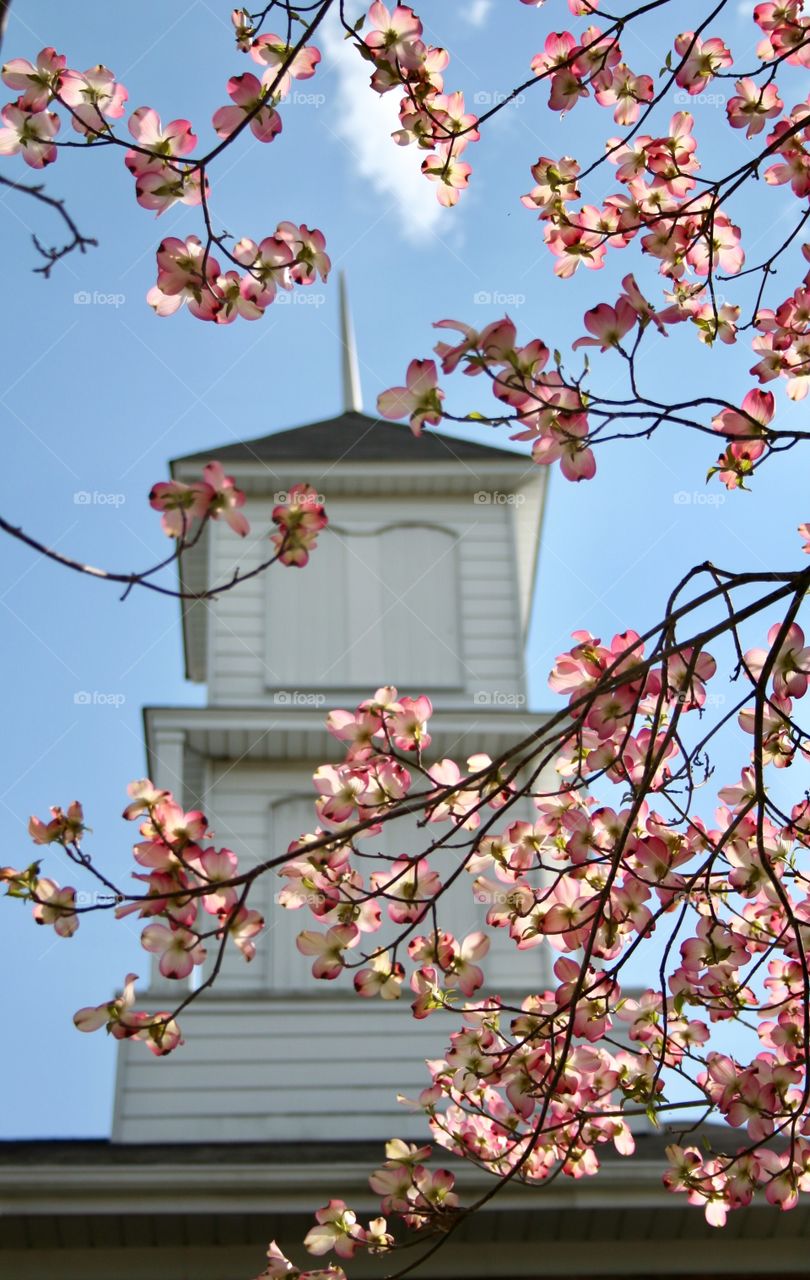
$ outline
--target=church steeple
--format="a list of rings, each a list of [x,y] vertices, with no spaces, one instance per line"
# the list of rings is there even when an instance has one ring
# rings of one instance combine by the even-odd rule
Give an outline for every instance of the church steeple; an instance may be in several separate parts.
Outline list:
[[[346,285],[345,274],[342,270],[339,274],[339,298],[341,347],[342,405],[343,412],[363,412],[362,396],[356,347]]]
[[[546,473],[520,453],[432,431],[415,440],[407,426],[364,415],[345,282],[339,281],[342,409],[334,418],[185,456],[171,464],[174,479],[193,482],[213,455],[247,495],[246,510],[256,533],[238,549],[243,574],[260,565],[277,496],[305,477],[322,492],[330,520],[304,573],[256,573],[236,591],[182,611],[189,677],[207,684],[207,702],[193,707],[150,707],[146,715],[150,775],[158,787],[173,790],[191,810],[200,808],[246,870],[274,859],[314,826],[313,775],[338,749],[325,724],[328,708],[352,706],[389,682],[431,697],[434,758],[466,758],[483,747],[495,758],[541,723],[527,714],[522,634],[530,614]],[[447,1033],[430,1018],[413,1024],[408,1007],[358,1000],[347,983],[313,990],[310,964],[294,940],[309,920],[278,902],[279,879],[260,876],[250,901],[268,925],[251,966],[229,948],[217,976],[218,1003],[196,1003],[182,1013],[187,1045],[181,1058],[143,1063],[143,1047],[121,1042],[114,1137],[120,1143],[185,1143],[190,1133],[203,1132],[207,1141],[317,1143],[421,1137],[421,1116],[400,1114],[394,1091],[415,1095],[425,1086],[424,1061],[442,1053]],[[192,591],[226,580],[234,566],[234,540],[214,521],[183,563],[183,581]],[[495,935],[487,968],[496,991],[520,990],[525,954]],[[459,883],[441,918],[458,938],[480,928],[485,910]],[[386,824],[373,845],[385,859],[424,850],[423,830],[406,821]],[[166,981],[156,967],[149,986],[156,1008],[167,1008]],[[545,991],[546,950],[538,949],[533,979]],[[227,1020],[227,1038],[213,1011]]]

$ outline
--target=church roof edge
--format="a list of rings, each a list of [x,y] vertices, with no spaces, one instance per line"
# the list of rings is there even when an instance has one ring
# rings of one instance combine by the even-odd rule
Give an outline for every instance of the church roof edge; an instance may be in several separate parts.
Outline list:
[[[353,409],[334,417],[269,434],[251,440],[216,446],[172,459],[172,470],[183,464],[208,461],[215,458],[223,463],[277,463],[290,461],[341,462],[350,463],[404,461],[418,465],[427,464],[478,461],[513,461],[517,464],[528,461],[521,452],[428,431],[417,441],[405,425],[376,418]]]

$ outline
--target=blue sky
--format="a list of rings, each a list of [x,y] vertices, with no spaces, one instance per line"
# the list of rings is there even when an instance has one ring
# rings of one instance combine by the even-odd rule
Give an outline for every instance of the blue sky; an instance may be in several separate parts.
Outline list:
[[[217,329],[183,315],[159,321],[142,300],[154,280],[154,249],[162,235],[197,232],[196,212],[178,205],[158,221],[136,205],[120,151],[63,154],[44,177],[100,247],[61,263],[47,282],[34,275],[29,230],[50,242],[59,232],[43,210],[0,192],[6,277],[0,407],[7,448],[2,505],[3,514],[63,551],[112,568],[146,567],[166,547],[145,497],[170,457],[328,416],[339,409],[336,287],[314,287],[309,305],[275,306],[263,321]],[[262,238],[283,218],[322,228],[334,263],[348,273],[366,405],[403,375],[408,358],[430,353],[433,321],[449,315],[483,325],[504,309],[475,299],[493,293],[516,295],[510,312],[524,334],[561,348],[581,333],[581,311],[600,299],[615,299],[619,277],[632,268],[655,294],[654,272],[628,250],[600,274],[581,272],[570,282],[556,281],[534,217],[519,202],[538,154],[580,153],[606,135],[609,117],[590,108],[561,123],[546,107],[543,89],[501,112],[474,151],[474,182],[455,211],[441,210],[418,170],[420,156],[387,143],[392,105],[362,91],[368,72],[333,33],[326,38],[323,69],[283,111],[284,134],[269,148],[243,137],[212,174],[214,220],[235,234]],[[200,703],[205,691],[183,683],[178,612],[173,603],[137,593],[121,604],[113,588],[65,572],[6,540],[0,597],[8,724],[0,796],[4,862],[23,866],[33,854],[25,829],[29,814],[81,796],[98,856],[119,871],[127,866],[131,832],[118,819],[126,781],[144,772],[140,709],[143,704]],[[576,487],[552,476],[527,666],[533,705],[548,706],[547,671],[576,626],[604,635],[653,622],[676,575],[707,557],[728,568],[798,564],[797,524],[808,517],[803,473],[791,455],[768,466],[751,494],[703,496],[712,442],[670,433],[648,443],[617,445],[600,454],[597,480]],[[6,1109],[1,1123],[5,1136],[105,1134],[110,1120],[113,1045],[73,1031],[70,1015],[78,1005],[103,999],[128,968],[145,973],[145,958],[130,933],[89,917],[70,943],[32,925],[28,908],[1,905],[4,1025],[15,1028],[0,1069],[5,1097],[29,1101]],[[168,26],[159,0],[111,9],[99,0],[75,4],[14,0],[4,56],[30,56],[52,43],[78,68],[104,61],[130,89],[129,106],[154,105],[165,121],[186,115],[207,144],[212,111],[226,101],[224,81],[248,67],[232,47],[228,7],[197,0],[175,6]],[[511,0],[428,0],[420,9],[431,39],[454,52],[446,85],[465,89],[472,108],[527,76],[529,60],[550,27],[547,16]],[[649,342],[642,375],[658,394],[747,389],[748,345],[708,353],[691,333]],[[750,261],[758,260],[792,203],[783,188],[746,196]],[[745,147],[707,107],[707,169],[740,162]],[[459,378],[448,384],[448,405],[457,412],[486,407],[477,384]],[[652,28],[628,52],[630,63],[657,70],[664,58]],[[725,31],[737,54],[751,63],[754,40],[740,8]],[[677,8],[684,27],[704,6],[687,2]],[[18,160],[3,162],[9,176],[31,177]],[[622,371],[606,358],[602,386]],[[568,7],[556,0],[560,26],[568,22]],[[495,29],[496,10],[509,16],[504,31]],[[88,706],[75,698],[81,691],[97,695]],[[109,300],[82,304],[76,294]]]

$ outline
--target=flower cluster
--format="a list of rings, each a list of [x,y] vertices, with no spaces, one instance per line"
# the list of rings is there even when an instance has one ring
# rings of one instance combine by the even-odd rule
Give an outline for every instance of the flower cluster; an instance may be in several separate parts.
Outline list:
[[[0,76],[7,87],[19,93],[19,98],[2,108],[3,126],[0,130],[0,155],[20,155],[29,166],[39,169],[57,160],[57,147],[54,141],[61,127],[60,117],[48,108],[55,102],[67,109],[73,128],[90,142],[110,134],[110,120],[117,120],[124,114],[128,93],[109,69],[100,64],[84,72],[68,69],[66,56],[58,53],[50,46],[40,51],[34,63],[22,58],[15,58],[4,64]]]
[[[203,964],[207,956],[206,941],[213,940],[221,950],[230,940],[248,962],[255,956],[255,939],[265,926],[260,913],[245,906],[236,854],[204,842],[212,835],[202,811],[184,812],[171,795],[145,779],[129,784],[130,801],[122,814],[126,820],[141,820],[140,841],[133,846],[138,892],[126,895],[116,890],[108,897],[118,919],[135,914],[147,921],[140,938],[144,950],[159,957],[158,966],[163,978],[186,980],[194,968]],[[80,1010],[73,1019],[80,1030],[91,1031],[104,1026],[116,1037],[144,1040],[155,1054],[166,1054],[183,1042],[171,1014],[133,1011],[135,975],[128,975],[122,995],[111,1002]],[[9,895],[34,902],[34,919],[41,924],[52,924],[59,936],[70,937],[78,926],[75,888],[60,889],[53,881],[39,876],[39,863],[23,871],[5,867],[0,873]],[[81,806],[74,802],[65,813],[56,807],[48,824],[34,817],[28,825],[32,839],[38,845],[58,844],[71,860],[111,889],[109,882],[97,874],[89,857],[80,848],[85,828]]]
[[[342,1258],[352,1258],[358,1248],[365,1248],[372,1252],[384,1252],[393,1242],[393,1238],[388,1232],[385,1218],[379,1217],[371,1221],[367,1230],[359,1224],[355,1213],[341,1200],[330,1200],[329,1204],[316,1212],[316,1225],[306,1235],[304,1245],[312,1255],[323,1255],[333,1250]]]
[[[746,394],[739,409],[723,409],[713,420],[712,425],[715,430],[725,435],[730,442],[714,468],[710,469],[709,475],[717,473],[728,489],[745,488],[745,479],[752,473],[757,462],[766,454],[768,427],[775,413],[774,400],[772,393],[753,390]]]
[[[576,211],[569,206],[580,197],[577,181],[580,166],[569,157],[557,162],[543,155],[531,169],[536,185],[523,199],[524,206],[538,209],[547,248],[556,259],[555,274],[567,279],[582,265],[591,269],[603,268],[608,247],[625,249],[641,231],[641,251],[658,261],[660,273],[673,282],[682,282],[690,271],[699,280],[717,269],[731,275],[741,271],[745,258],[740,243],[740,231],[710,193],[694,194],[699,167],[693,117],[687,110],[673,114],[666,136],[636,135],[630,140],[612,139],[607,142],[607,154],[625,191],[608,195],[601,207],[586,204]]]
[[[78,1010],[74,1016],[74,1024],[78,1030],[90,1033],[103,1027],[117,1040],[131,1039],[145,1043],[155,1056],[165,1056],[183,1043],[178,1024],[168,1011],[149,1013],[134,1009],[136,975],[131,973],[126,975],[122,994],[110,1001],[97,1006],[89,1006]]]
[[[40,862],[35,862],[22,871],[11,867],[0,868],[0,883],[5,883],[7,895],[34,903],[33,917],[38,925],[52,925],[57,935],[66,938],[72,936],[79,927],[79,918],[76,908],[76,889],[72,886],[61,887],[52,879],[40,876]],[[32,841],[38,845],[58,844],[70,848],[78,853],[85,828],[82,806],[74,800],[65,812],[58,805],[51,808],[51,818],[47,823],[32,815],[28,828]]]
[[[386,1161],[369,1176],[370,1188],[382,1197],[383,1212],[401,1214],[406,1225],[419,1227],[449,1219],[460,1204],[454,1189],[455,1176],[446,1169],[429,1171],[425,1165],[431,1155],[431,1146],[417,1146],[398,1139],[387,1141],[385,1148]]]
[[[653,80],[649,75],[635,75],[623,60],[619,42],[614,36],[604,34],[598,27],[589,26],[578,39],[569,31],[553,33],[547,37],[543,50],[535,55],[531,62],[531,70],[538,76],[549,78],[550,88],[548,103],[550,109],[565,114],[593,90],[595,99],[600,106],[613,108],[614,121],[623,126],[633,124],[638,118],[640,106],[652,100],[654,91]]]
[[[519,345],[515,323],[507,316],[478,330],[462,321],[447,319],[435,322],[434,328],[455,330],[460,336],[457,342],[440,341],[434,348],[444,374],[450,375],[460,368],[471,377],[483,373],[499,407],[495,415],[469,414],[472,419],[519,427],[511,439],[531,442],[533,460],[543,466],[559,461],[562,474],[570,481],[590,479],[597,473],[594,451],[601,429],[614,423],[620,412],[614,399],[602,402],[595,388],[587,383],[588,365],[583,375],[566,375],[561,355],[554,353],[554,367],[549,367],[552,353],[540,338]],[[596,346],[600,352],[617,351],[633,373],[636,348],[650,326],[665,337],[669,326],[688,320],[696,324],[703,342],[735,342],[739,308],[702,301],[705,286],[675,284],[666,306],[658,311],[641,292],[633,274],[622,279],[622,292],[613,305],[602,301],[584,313],[586,334],[572,342],[572,350]],[[791,398],[802,399],[810,382],[810,292],[805,286],[775,312],[759,311],[756,324],[762,335],[753,342],[762,359],[751,371],[763,382],[785,376]],[[743,488],[759,463],[767,457],[779,436],[770,425],[776,413],[773,393],[751,389],[737,409],[727,404],[714,415],[711,425],[729,444],[707,474],[717,476],[729,488]],[[445,392],[438,384],[438,371],[434,360],[411,360],[404,384],[380,393],[377,404],[380,415],[391,420],[408,416],[413,433],[419,437],[425,425],[437,425],[443,421]],[[667,415],[650,411],[651,430]],[[702,420],[689,425],[705,430]]]
[[[134,178],[136,202],[159,215],[178,203],[197,207],[208,198],[207,158],[193,159],[198,140],[189,119],[176,119],[165,125],[153,107],[138,107],[126,121],[132,143],[114,134],[110,122],[123,117],[129,93],[102,64],[82,73],[68,68],[66,57],[49,47],[42,50],[33,64],[20,57],[2,66],[2,81],[20,96],[1,110],[0,155],[20,155],[29,166],[39,169],[57,160],[61,117],[50,107],[61,107],[88,144],[122,145],[125,165]],[[279,223],[275,233],[258,243],[243,237],[231,252],[222,236],[214,236],[206,216],[206,245],[196,236],[164,238],[157,252],[158,280],[146,298],[160,317],[174,314],[185,302],[194,317],[226,325],[240,316],[251,320],[261,318],[279,290],[312,284],[319,275],[325,282],[330,266],[322,232],[288,222]],[[274,34],[263,34],[250,39],[244,48],[264,69],[261,81],[250,73],[230,78],[227,87],[233,106],[219,108],[213,115],[214,132],[225,142],[247,127],[259,141],[272,142],[283,126],[276,106],[289,93],[293,80],[312,77],[321,58],[314,46],[295,50]],[[223,270],[212,251],[213,245],[231,264]]]
[[[641,248],[659,259],[661,273],[680,280],[689,266],[700,276],[717,266],[729,274],[740,270],[743,260],[738,231],[708,191],[702,198],[693,196],[699,166],[691,114],[680,111],[672,118],[668,135],[661,137],[637,133],[627,139],[607,139],[607,154],[627,192],[609,196],[600,210],[589,204],[574,212],[568,205],[579,198],[577,162],[568,156],[559,161],[542,156],[532,170],[537,185],[523,203],[539,209],[548,248],[557,259],[556,274],[569,277],[581,263],[593,269],[603,266],[607,246],[625,247],[638,231],[649,227]],[[614,108],[614,121],[621,126],[636,125],[642,105],[650,109],[655,95],[652,77],[634,74],[623,61],[616,30],[590,26],[578,38],[570,31],[551,33],[530,64],[536,75],[550,79],[549,107],[564,114],[592,92],[598,105]],[[675,38],[673,81],[693,98],[703,94],[713,79],[733,65],[733,56],[722,39],[685,31]],[[804,66],[807,61],[807,19],[801,17],[801,4],[757,6],[753,18],[767,35],[757,51],[765,66],[772,61]],[[797,196],[807,195],[810,171],[806,150],[807,130],[800,127],[809,114],[803,102],[777,123],[768,139],[769,151],[778,150],[783,162],[766,170],[766,181],[776,184],[790,182]],[[737,94],[726,102],[727,123],[753,137],[785,109],[777,86],[770,77],[761,85],[750,75],[736,81]],[[596,5],[571,6],[573,11],[593,15]]]
[[[810,269],[793,294],[775,309],[761,309],[756,315],[756,327],[759,333],[753,342],[753,349],[760,358],[750,371],[763,383],[781,377],[785,379],[787,395],[793,400],[800,400],[806,397],[810,383]],[[810,262],[810,243],[803,247],[805,258]]]
[[[308,563],[309,555],[315,547],[318,533],[329,523],[319,496],[310,484],[298,483],[291,486],[284,502],[277,504],[272,511],[272,519],[279,529],[269,536],[277,549],[281,563],[292,567],[303,567]]]
[[[244,274],[232,268],[223,272],[217,258],[193,234],[184,241],[174,237],[164,238],[157,251],[158,280],[146,299],[160,317],[172,315],[185,304],[196,318],[226,325],[241,317],[248,320],[260,319],[276,297],[279,289],[290,291],[297,285],[312,285],[319,275],[325,282],[330,269],[330,260],[326,254],[324,237],[319,231],[282,221],[274,234],[257,243],[247,237],[239,241],[229,256],[233,263],[244,269]]]
[[[203,843],[211,834],[204,814],[200,811],[184,812],[169,792],[156,789],[148,779],[129,785],[130,802],[123,814],[127,820],[143,819],[139,831],[143,838],[133,849],[134,859],[141,869],[132,875],[146,886],[145,893],[116,910],[119,917],[134,913],[157,922],[146,925],[141,940],[145,950],[160,956],[159,969],[164,978],[184,979],[206,959],[205,939],[213,938],[221,942],[228,936],[249,962],[256,954],[253,940],[265,924],[258,912],[243,907],[237,883],[239,862],[232,850]],[[211,928],[200,916],[200,909],[217,922]]]
[[[381,1195],[384,1214],[398,1213],[408,1227],[420,1229],[430,1226],[446,1227],[457,1210],[459,1202],[454,1189],[454,1175],[446,1169],[429,1170],[425,1163],[431,1155],[431,1146],[418,1146],[394,1138],[386,1143],[384,1164],[369,1176],[371,1190]],[[312,1255],[321,1256],[333,1250],[342,1259],[351,1259],[359,1249],[374,1254],[385,1253],[395,1245],[394,1238],[389,1231],[386,1217],[381,1216],[370,1221],[367,1229],[361,1226],[354,1211],[341,1200],[330,1200],[329,1204],[315,1213],[316,1225],[305,1235],[304,1246]],[[289,1277],[291,1264],[279,1254],[273,1242],[268,1255],[280,1270],[271,1269],[262,1276],[272,1276],[274,1280]],[[331,1268],[329,1273],[293,1272],[306,1280],[337,1273],[336,1280],[343,1274],[340,1268]]]
[[[733,54],[722,38],[693,31],[680,32],[660,74],[681,90],[680,101],[697,104],[718,77],[734,81],[736,94],[717,97],[725,106],[724,123],[764,148],[725,182],[703,178],[692,110],[676,110],[665,130],[643,131],[663,97],[650,76],[634,74],[622,59],[619,24],[550,33],[530,64],[538,77],[549,81],[549,106],[564,114],[586,97],[611,108],[624,134],[606,139],[605,153],[583,170],[576,157],[541,155],[531,170],[535,184],[521,202],[537,212],[557,277],[570,278],[580,267],[601,270],[610,252],[636,244],[664,279],[664,305],[649,302],[630,273],[616,302],[600,301],[583,315],[586,333],[572,344],[616,353],[626,362],[631,394],[624,405],[613,397],[600,403],[587,361],[584,373],[566,376],[559,353],[549,369],[550,351],[540,339],[518,346],[512,321],[507,317],[480,330],[461,321],[437,322],[460,332],[462,341],[435,347],[445,375],[461,364],[467,374],[485,373],[495,397],[511,409],[512,415],[468,413],[468,419],[518,425],[514,439],[531,441],[533,459],[542,465],[558,461],[567,480],[591,479],[597,470],[593,447],[602,436],[650,433],[669,420],[705,432],[706,418],[686,422],[640,392],[635,355],[647,329],[666,337],[670,326],[687,321],[703,344],[736,344],[741,333],[751,328],[757,361],[751,371],[762,383],[784,378],[788,397],[802,400],[810,383],[810,308],[807,273],[793,293],[774,308],[761,305],[776,260],[794,246],[810,262],[810,244],[801,242],[806,214],[763,264],[747,268],[741,230],[727,206],[746,175],[762,175],[770,186],[789,185],[794,196],[804,202],[810,188],[810,109],[806,100],[786,105],[774,76],[808,64],[810,22],[798,0],[785,5],[757,4],[753,17],[764,36],[757,48],[761,69],[735,78]],[[742,488],[780,442],[797,440],[796,432],[771,425],[776,412],[772,396],[748,393],[739,408],[721,400],[711,424],[728,442],[709,473],[730,488]],[[412,359],[403,385],[390,388],[377,399],[383,417],[409,419],[414,435],[448,417],[434,360]],[[741,274],[762,276],[751,318],[741,319],[741,304],[719,295],[718,282]],[[607,161],[620,185],[596,202],[583,203],[579,182]],[[404,43],[413,37],[411,10],[396,9]],[[571,13],[594,18],[597,5],[571,0]]]
[[[178,202],[197,206],[208,192],[201,169],[182,163],[182,159],[193,151],[197,144],[197,139],[188,120],[180,119],[172,121],[164,127],[157,112],[150,108],[142,107],[134,111],[128,122],[128,130],[138,145],[125,153],[125,164],[135,180],[136,201],[144,208],[161,215]]]
[[[82,72],[68,68],[66,57],[48,46],[32,62],[16,57],[3,66],[2,81],[19,96],[3,108],[0,154],[18,154],[37,169],[58,157],[59,107],[86,142],[122,146],[139,204],[159,214],[176,204],[205,205],[206,237],[165,238],[157,253],[158,279],[147,298],[159,316],[174,314],[185,302],[194,317],[222,324],[261,317],[280,290],[328,277],[329,261],[321,232],[285,221],[260,242],[244,237],[230,247],[212,230],[207,208],[209,164],[243,131],[271,143],[283,130],[280,108],[295,82],[315,76],[322,58],[315,46],[261,30],[243,7],[231,15],[238,50],[250,56],[261,71],[232,76],[226,84],[230,104],[213,112],[213,129],[219,141],[206,155],[195,157],[197,138],[189,119],[175,119],[164,126],[153,107],[138,107],[127,120],[129,140],[115,134],[113,124],[124,115],[128,94],[109,69],[101,65]],[[720,183],[702,182],[692,113],[677,111],[664,134],[637,132],[661,100],[652,75],[633,71],[624,60],[619,39],[623,25],[612,22],[551,33],[529,63],[535,76],[549,82],[549,107],[564,114],[585,98],[611,110],[624,135],[607,139],[605,157],[615,168],[620,187],[598,204],[581,204],[576,159],[541,156],[531,170],[536,184],[522,202],[538,211],[557,275],[568,278],[581,266],[602,268],[608,249],[626,248],[636,237],[671,286],[669,317],[693,321],[703,342],[735,342],[739,318],[737,305],[716,299],[711,283],[716,273],[738,274],[745,263],[740,231],[725,208]],[[479,140],[479,119],[466,110],[463,95],[443,88],[449,52],[426,41],[423,23],[411,7],[374,2],[348,35],[360,55],[375,66],[370,85],[377,93],[402,90],[396,143],[429,152],[421,165],[443,204],[453,205],[469,181],[470,165],[462,159],[470,143]],[[728,126],[757,139],[773,121],[764,156],[779,158],[763,172],[771,185],[789,184],[797,197],[806,198],[810,176],[808,106],[803,100],[786,109],[774,77],[776,70],[807,66],[808,21],[798,0],[785,5],[756,5],[753,17],[763,36],[757,48],[762,70],[739,77],[724,109]],[[718,76],[732,78],[733,56],[722,37],[689,31],[676,35],[664,69],[685,99],[699,100]],[[783,373],[797,398],[806,384],[803,334],[764,309],[760,313],[762,365],[771,377]],[[599,7],[590,0],[569,0],[574,16],[594,19]],[[435,387],[421,421],[436,422],[440,412]],[[416,361],[408,372],[415,382],[429,378],[429,362]],[[753,174],[763,156],[751,160]]]
[[[797,1139],[790,1151],[782,1153],[769,1149],[754,1151],[739,1158],[730,1170],[726,1158],[711,1158],[694,1147],[668,1146],[667,1153],[670,1166],[665,1176],[665,1185],[670,1191],[686,1193],[690,1203],[705,1207],[705,1217],[711,1225],[721,1227],[725,1224],[730,1209],[741,1208],[751,1203],[757,1190],[763,1190],[767,1202],[784,1210],[791,1209],[797,1204],[800,1191],[810,1191],[810,1143],[803,1139]],[[718,1062],[714,1069],[723,1070]],[[728,1062],[729,1069],[733,1072],[733,1064]]]
[[[459,92],[445,93],[442,74],[449,63],[448,51],[424,43],[422,22],[410,7],[399,5],[390,10],[378,0],[369,7],[367,18],[368,27],[361,46],[363,54],[376,65],[370,86],[381,95],[398,87],[404,90],[399,109],[400,127],[392,136],[399,145],[414,144],[431,153],[422,162],[422,173],[437,185],[436,196],[442,205],[451,206],[457,203],[461,191],[467,188],[471,166],[459,158],[470,143],[478,140],[477,117],[466,111],[463,94]]]
[[[202,481],[187,483],[175,480],[155,483],[149,495],[150,505],[162,513],[161,526],[167,535],[178,540],[182,548],[188,548],[197,542],[206,521],[222,518],[234,532],[243,537],[249,533],[250,525],[241,510],[245,502],[245,494],[236,488],[233,477],[227,476],[218,461],[204,465]],[[284,565],[298,567],[305,566],[317,542],[317,535],[329,523],[319,496],[310,484],[296,482],[272,510],[272,521],[277,528],[268,535],[276,551],[276,558]]]
[[[275,1241],[271,1241],[267,1251],[268,1265],[256,1280],[346,1280],[345,1274],[341,1267],[331,1265],[322,1269],[307,1270],[303,1271],[295,1266],[282,1252]]]
[[[167,536],[186,541],[195,521],[223,518],[234,532],[243,537],[249,532],[249,523],[240,510],[245,501],[245,494],[236,488],[232,477],[226,475],[218,461],[204,465],[202,481],[187,484],[177,481],[159,482],[154,485],[149,496],[150,506],[162,513],[161,525]]]
[[[303,954],[314,957],[313,976],[328,980],[338,977],[349,961],[347,954],[365,942],[366,936],[380,931],[385,918],[396,926],[419,924],[443,888],[442,879],[428,857],[398,857],[366,879],[352,863],[354,840],[344,840],[341,833],[362,826],[354,839],[378,835],[386,815],[409,796],[415,776],[427,786],[426,817],[428,822],[458,821],[468,831],[480,825],[482,808],[498,809],[506,802],[510,789],[492,780],[492,761],[481,753],[466,760],[466,774],[485,775],[480,783],[456,787],[465,775],[455,761],[443,758],[427,768],[422,760],[432,741],[426,727],[433,711],[429,699],[400,696],[395,688],[385,687],[353,711],[333,711],[326,722],[332,734],[347,745],[346,761],[338,766],[322,765],[314,774],[318,828],[290,845],[291,858],[278,872],[288,882],[278,898],[282,906],[295,910],[307,905],[326,931],[303,931],[296,944]],[[471,995],[484,981],[476,961],[486,954],[490,940],[477,931],[458,941],[452,934],[412,938],[407,947],[414,1012],[419,1018],[440,1005],[439,986]],[[374,949],[357,962],[354,986],[360,996],[399,999],[407,976],[404,965],[384,947]]]
[[[546,371],[551,351],[538,339],[519,347],[514,323],[507,317],[478,331],[458,320],[437,321],[435,328],[457,330],[462,338],[456,343],[439,342],[435,348],[445,374],[451,373],[462,363],[467,374],[490,373],[493,395],[515,413],[515,420],[522,430],[513,438],[533,440],[532,455],[537,463],[548,464],[559,459],[564,474],[570,480],[591,478],[595,471],[594,455],[588,446],[588,422],[584,400],[576,388],[565,384],[558,369]],[[431,360],[410,362],[405,386],[392,388],[378,396],[378,410],[384,418],[410,417],[411,429],[419,436],[424,424],[441,422],[444,393],[438,386],[436,364]]]

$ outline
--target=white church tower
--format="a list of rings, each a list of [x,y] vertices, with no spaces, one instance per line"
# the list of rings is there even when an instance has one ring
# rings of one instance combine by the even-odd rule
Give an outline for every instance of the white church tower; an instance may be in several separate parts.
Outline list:
[[[144,712],[150,777],[206,813],[219,845],[231,846],[244,866],[283,854],[293,839],[315,827],[313,772],[320,763],[342,758],[341,746],[324,728],[329,708],[354,706],[382,684],[395,684],[402,694],[427,693],[434,704],[431,757],[463,760],[476,749],[496,755],[538,724],[527,712],[523,654],[532,598],[546,475],[522,454],[428,432],[417,441],[406,427],[363,414],[346,297],[341,289],[344,408],[340,416],[178,459],[171,470],[177,480],[196,479],[204,462],[217,457],[246,494],[251,533],[241,546],[228,528],[214,523],[187,559],[185,587],[195,589],[229,580],[236,555],[246,571],[266,558],[271,509],[295,481],[308,480],[322,495],[330,522],[304,570],[276,566],[214,601],[186,608],[183,621],[187,676],[207,685],[208,703],[202,708],[150,707]],[[268,923],[251,964],[230,953],[214,987],[182,1015],[185,1047],[167,1060],[153,1060],[140,1045],[121,1045],[113,1136],[118,1142],[183,1141],[200,1125],[208,1141],[369,1139],[423,1132],[424,1119],[397,1106],[396,1093],[416,1094],[428,1081],[423,1059],[440,1051],[453,1027],[441,1016],[415,1023],[405,994],[400,1007],[356,997],[348,982],[317,984],[293,940],[302,929],[316,927],[309,911],[287,911],[273,900],[285,883],[272,871],[261,879],[250,899]],[[539,951],[519,955],[509,940],[497,938],[488,964],[493,990],[515,989],[542,960]],[[487,907],[474,903],[467,879],[443,924],[459,932],[480,927]],[[417,852],[419,833],[394,822],[377,841],[388,852]],[[167,1007],[179,988],[154,974],[146,1001]]]

